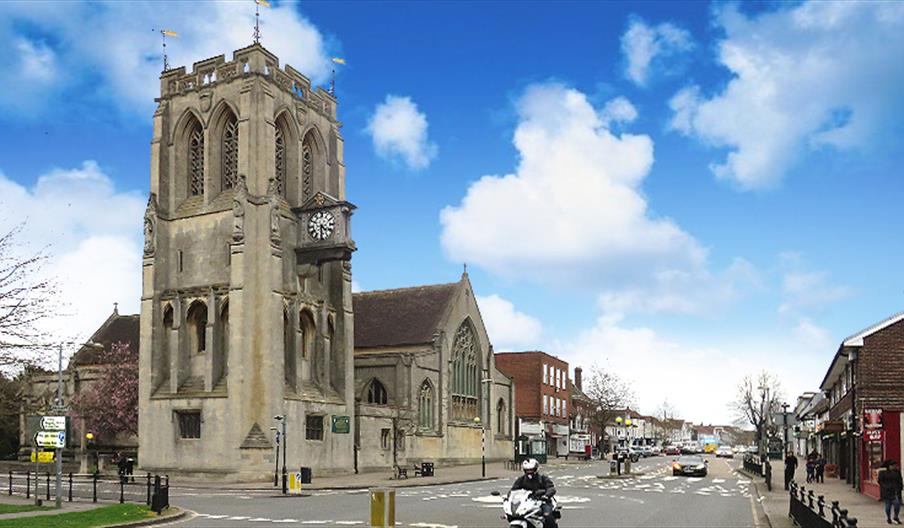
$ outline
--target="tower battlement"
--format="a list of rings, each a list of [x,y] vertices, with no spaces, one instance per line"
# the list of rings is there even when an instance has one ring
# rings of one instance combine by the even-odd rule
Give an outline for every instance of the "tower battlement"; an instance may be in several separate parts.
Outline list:
[[[281,69],[278,57],[257,43],[233,52],[233,60],[228,62],[223,54],[193,63],[191,72],[182,66],[164,71],[160,77],[160,100],[193,92],[214,88],[216,85],[254,76],[261,76],[269,79],[282,90],[293,95],[299,102],[334,122],[336,121],[336,99],[326,90],[321,87],[314,88],[308,78],[288,64]]]

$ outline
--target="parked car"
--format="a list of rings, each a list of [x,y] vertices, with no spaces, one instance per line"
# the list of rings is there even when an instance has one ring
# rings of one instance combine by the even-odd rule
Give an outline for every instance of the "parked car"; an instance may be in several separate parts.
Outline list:
[[[672,462],[673,476],[679,476],[684,475],[705,477],[707,474],[708,461],[699,456],[682,456]]]
[[[633,462],[637,463],[641,456],[640,452],[632,447],[620,446],[622,447],[617,448],[616,453],[626,453],[627,457]]]
[[[667,456],[677,456],[681,454],[681,449],[676,445],[669,445],[664,448],[664,454]]]
[[[726,458],[733,458],[734,454],[733,450],[727,446],[721,446],[715,450],[715,454],[717,458],[723,457]]]
[[[640,453],[644,458],[653,456],[653,448],[650,446],[640,446],[638,449]]]

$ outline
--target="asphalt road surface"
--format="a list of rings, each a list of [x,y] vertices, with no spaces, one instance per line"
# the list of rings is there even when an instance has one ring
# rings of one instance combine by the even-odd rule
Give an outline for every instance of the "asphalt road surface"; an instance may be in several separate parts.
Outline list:
[[[757,503],[753,486],[747,478],[734,472],[740,461],[708,457],[710,473],[706,478],[672,477],[669,457],[653,457],[634,466],[645,475],[627,480],[600,480],[596,476],[608,470],[607,463],[597,462],[561,467],[548,472],[556,484],[560,503],[563,507],[561,527],[622,527],[755,528],[768,526]],[[270,492],[216,491],[174,487],[171,491],[171,503],[195,512],[194,516],[169,525],[183,527],[238,528],[244,526],[366,526],[369,518],[369,499],[367,491],[316,491],[304,496],[279,497]],[[501,514],[500,498],[490,495],[494,489],[503,493],[512,485],[509,479],[402,489],[397,490],[396,507],[397,526],[429,528],[506,526]]]

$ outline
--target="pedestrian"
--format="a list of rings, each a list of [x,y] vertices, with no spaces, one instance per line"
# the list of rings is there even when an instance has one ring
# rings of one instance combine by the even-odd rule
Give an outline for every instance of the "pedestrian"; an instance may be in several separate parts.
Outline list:
[[[125,472],[126,476],[130,478],[133,483],[135,482],[134,477],[134,466],[135,460],[129,456],[126,461],[126,470]]]
[[[122,480],[126,473],[127,462],[125,457],[123,457],[119,452],[115,452],[113,457],[113,461],[118,469],[118,475]]]
[[[887,460],[882,464],[883,468],[878,474],[877,480],[880,487],[880,498],[884,501],[887,520],[888,524],[896,524],[900,525],[899,515],[901,506],[901,495],[904,484],[900,470],[896,461],[892,460]]]
[[[808,456],[806,462],[806,483],[812,483],[815,478],[816,465],[814,459]]]
[[[823,483],[824,479],[825,467],[827,462],[824,456],[820,455],[816,462],[816,472],[815,479],[816,477],[816,482]]]
[[[789,491],[790,487],[790,483],[793,479],[796,470],[798,465],[798,460],[796,456],[790,451],[788,451],[785,458],[784,465],[785,463],[784,480],[784,489]]]

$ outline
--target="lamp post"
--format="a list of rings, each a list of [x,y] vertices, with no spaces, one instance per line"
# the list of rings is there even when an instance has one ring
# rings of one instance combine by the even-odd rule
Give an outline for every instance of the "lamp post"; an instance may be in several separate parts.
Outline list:
[[[287,445],[286,427],[287,417],[284,415],[276,415],[273,419],[281,423],[282,432],[281,433],[281,440],[283,448],[282,477],[282,493],[287,495],[287,478],[286,455],[286,443]]]
[[[274,487],[277,487],[279,485],[279,481],[278,477],[279,473],[279,463],[280,457],[279,453],[280,447],[280,430],[276,427],[270,427],[270,430],[275,432],[275,458],[274,481]]]
[[[486,477],[485,454],[485,429],[481,422],[481,418],[478,416],[473,419],[475,424],[481,428],[481,459],[482,473],[482,477]]]
[[[789,404],[785,402],[781,406],[783,410],[783,449],[784,453],[788,452],[789,437],[788,434],[788,412]]]

